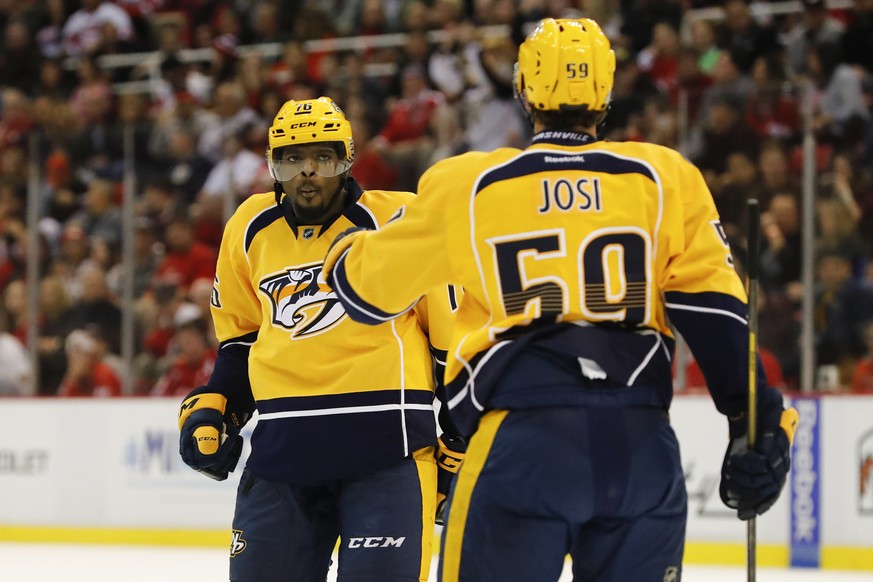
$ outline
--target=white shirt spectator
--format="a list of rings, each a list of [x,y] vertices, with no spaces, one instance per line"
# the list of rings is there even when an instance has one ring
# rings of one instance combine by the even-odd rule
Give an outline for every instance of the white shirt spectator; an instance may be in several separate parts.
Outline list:
[[[131,19],[125,10],[113,3],[98,0],[99,4],[95,6],[95,2],[83,2],[84,6],[72,14],[64,25],[62,32],[62,50],[68,56],[79,56],[87,54],[100,44],[103,34],[101,29],[104,25],[108,24],[114,27],[118,40],[124,41],[132,39],[134,35],[134,31]]]
[[[0,332],[0,396],[35,396],[34,376],[29,354],[23,344],[14,336],[6,332]]]

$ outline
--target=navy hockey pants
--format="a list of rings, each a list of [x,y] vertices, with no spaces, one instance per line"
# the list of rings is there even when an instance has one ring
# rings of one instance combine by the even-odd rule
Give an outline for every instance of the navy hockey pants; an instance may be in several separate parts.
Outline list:
[[[655,408],[563,408],[486,412],[469,444],[466,457],[449,498],[448,519],[441,543],[440,578],[441,582],[557,582],[567,555],[572,558],[574,582],[672,582],[680,579],[687,510],[687,500],[678,444],[665,411]]]
[[[242,475],[237,494],[231,547],[230,578],[231,582],[324,582],[339,537],[338,566],[338,582],[426,582],[431,565],[436,497],[436,467],[433,447],[427,447],[393,466],[362,477],[312,486],[296,486],[256,478],[246,469]]]

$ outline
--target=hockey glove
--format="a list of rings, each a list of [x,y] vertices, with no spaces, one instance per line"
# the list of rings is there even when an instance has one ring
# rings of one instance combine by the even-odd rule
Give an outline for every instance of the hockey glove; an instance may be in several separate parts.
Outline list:
[[[794,407],[782,411],[778,426],[762,427],[757,437],[755,449],[748,449],[748,438],[744,418],[731,422],[731,439],[723,463],[719,493],[724,504],[737,511],[739,519],[748,520],[767,511],[777,500],[785,483],[790,466],[790,449],[798,423],[798,414]]]
[[[465,456],[466,442],[461,436],[451,437],[444,434],[438,438],[438,444],[435,454],[438,469],[437,482],[437,502],[435,523],[444,526],[447,498],[452,481],[459,470]]]
[[[198,392],[203,388],[197,388],[182,403],[179,415],[180,441],[180,454],[184,462],[192,468],[215,480],[225,480],[230,472],[234,470],[241,454],[243,442],[243,437],[239,435],[240,426],[235,415],[225,413],[227,406],[227,398],[221,394],[209,392]],[[225,420],[231,420],[229,425]]]

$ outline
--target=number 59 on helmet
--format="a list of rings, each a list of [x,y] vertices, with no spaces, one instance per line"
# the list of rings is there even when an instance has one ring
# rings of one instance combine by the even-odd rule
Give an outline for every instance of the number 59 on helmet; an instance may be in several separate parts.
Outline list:
[[[610,46],[610,41],[593,19],[544,19],[520,46],[515,71],[515,90],[526,111],[586,111],[607,113],[614,80],[615,55]]]

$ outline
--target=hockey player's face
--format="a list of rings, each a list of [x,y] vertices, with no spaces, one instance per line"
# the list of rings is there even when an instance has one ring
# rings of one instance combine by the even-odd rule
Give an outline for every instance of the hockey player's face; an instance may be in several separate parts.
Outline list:
[[[300,171],[288,180],[283,182],[283,189],[290,198],[296,217],[300,223],[319,224],[334,216],[341,208],[342,202],[339,190],[343,176],[323,176],[319,166],[329,162],[328,158],[332,155],[334,165],[336,161],[336,152],[319,144],[311,146],[300,146],[296,148],[296,159],[301,161]]]

